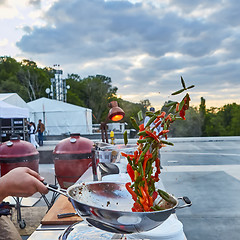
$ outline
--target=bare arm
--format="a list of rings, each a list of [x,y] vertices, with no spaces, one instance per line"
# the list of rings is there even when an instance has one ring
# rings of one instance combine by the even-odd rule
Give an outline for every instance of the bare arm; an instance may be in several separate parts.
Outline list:
[[[48,190],[45,185],[40,181],[44,181],[44,178],[34,171],[26,167],[19,167],[12,170],[2,177],[0,179],[0,202],[2,202],[4,198],[8,196],[27,197],[32,195],[37,192],[39,192],[43,194],[47,194]]]

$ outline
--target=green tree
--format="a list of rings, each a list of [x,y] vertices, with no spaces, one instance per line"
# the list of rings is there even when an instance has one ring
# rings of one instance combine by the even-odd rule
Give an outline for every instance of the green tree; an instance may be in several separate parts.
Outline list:
[[[81,80],[80,76],[76,74],[68,74],[68,76],[66,80],[66,84],[70,86],[70,88],[67,93],[67,102],[73,104],[84,107],[86,107],[83,100],[84,95],[82,87]]]
[[[30,101],[37,99],[43,96],[45,96],[45,91],[48,86],[49,88],[50,82],[50,74],[44,69],[42,69],[38,68],[36,63],[32,61],[24,59],[21,63],[22,68],[21,68],[17,74],[18,79],[21,84],[25,87]]]
[[[80,105],[91,109],[94,117],[93,121],[96,123],[100,123],[100,122],[105,120],[107,116],[108,110],[108,103],[112,101],[116,94],[117,88],[112,86],[111,78],[102,75],[90,76],[86,78],[82,79],[76,73],[68,75],[67,83],[70,87],[68,98],[68,102],[76,104],[76,101]]]
[[[189,107],[189,108],[186,112],[186,120],[178,120],[173,123],[170,127],[170,131],[168,135],[171,137],[199,137],[202,135],[201,122],[201,117],[199,112],[196,107]]]
[[[42,69],[37,67],[37,65],[35,62],[28,60],[24,60],[20,63],[14,59],[10,57],[0,57],[0,92],[5,93],[9,93],[14,92],[18,94],[27,102],[41,97],[46,96],[45,90],[50,84],[50,80],[51,74],[47,68]]]

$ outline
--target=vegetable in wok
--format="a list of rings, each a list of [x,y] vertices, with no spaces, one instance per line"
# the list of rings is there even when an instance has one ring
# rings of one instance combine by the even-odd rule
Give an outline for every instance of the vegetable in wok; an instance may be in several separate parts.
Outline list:
[[[175,121],[179,119],[185,120],[185,112],[189,107],[190,98],[187,92],[180,102],[174,101],[169,102],[165,106],[170,108],[169,113],[158,111],[154,113],[149,111],[145,114],[150,117],[150,118],[146,125],[142,124],[138,125],[136,120],[131,116],[131,121],[133,126],[138,132],[139,139],[137,141],[138,149],[132,154],[128,154],[121,152],[122,156],[126,157],[128,161],[127,167],[127,171],[132,181],[125,184],[126,188],[131,195],[134,201],[132,211],[139,212],[147,211],[145,212],[164,210],[172,207],[176,204],[176,200],[169,194],[159,189],[155,189],[155,183],[159,181],[159,175],[161,172],[160,168],[159,149],[167,145],[173,145],[172,143],[167,141],[167,135],[170,125]],[[187,88],[182,76],[181,78],[182,88],[171,95],[177,95],[195,86],[192,85]],[[160,124],[163,130],[157,134],[155,130]],[[142,113],[138,113],[139,121],[142,121]],[[127,137],[124,133],[124,138],[125,146],[127,143]],[[162,196],[160,201],[156,200],[158,196]],[[154,128],[150,125],[154,122]],[[161,139],[165,137],[165,140]]]

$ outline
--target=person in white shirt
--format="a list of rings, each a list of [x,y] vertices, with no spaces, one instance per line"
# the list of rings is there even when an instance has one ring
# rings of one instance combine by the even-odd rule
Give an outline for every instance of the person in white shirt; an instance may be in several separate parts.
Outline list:
[[[160,124],[158,127],[153,130],[156,131],[156,135],[158,135],[163,129]],[[149,116],[146,116],[144,120],[144,127],[145,127],[150,118]],[[155,112],[155,108],[153,106],[152,108],[151,106],[150,111],[154,113]],[[152,128],[156,125],[155,124],[153,121],[150,126],[150,128]]]
[[[32,122],[30,122],[30,128],[29,132],[30,138],[30,143],[32,143],[36,148],[39,147],[38,143],[36,142],[35,135],[36,128],[34,123]]]

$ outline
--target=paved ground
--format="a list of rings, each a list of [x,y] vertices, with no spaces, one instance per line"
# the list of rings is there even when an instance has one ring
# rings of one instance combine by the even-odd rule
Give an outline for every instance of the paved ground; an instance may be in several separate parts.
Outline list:
[[[239,206],[240,190],[240,137],[225,137],[221,138],[182,138],[168,139],[173,142],[176,146],[162,149],[161,154],[161,160],[163,168],[161,177],[165,186],[168,191],[176,196],[187,196],[192,200],[193,204],[190,208],[178,210],[177,215],[184,225],[184,230],[187,236],[188,240],[228,240],[226,239],[236,240],[240,239],[240,210]],[[54,168],[53,164],[40,164],[40,173],[45,177],[48,182],[54,182]],[[53,148],[57,142],[46,143],[44,148]],[[40,201],[35,206],[43,206],[44,202]],[[51,199],[51,192],[47,195]],[[118,139],[117,143],[121,143]]]
[[[161,176],[165,186],[168,191],[173,193],[177,196],[187,196],[192,200],[193,204],[190,208],[177,211],[177,215],[184,225],[184,230],[188,239],[193,240],[207,239],[212,240],[224,240],[229,239],[238,240],[240,232],[240,210],[239,206],[240,188],[240,138],[218,138],[204,139],[198,141],[193,139],[183,139],[182,141],[176,140],[174,147],[162,150],[162,164],[164,168]]]

